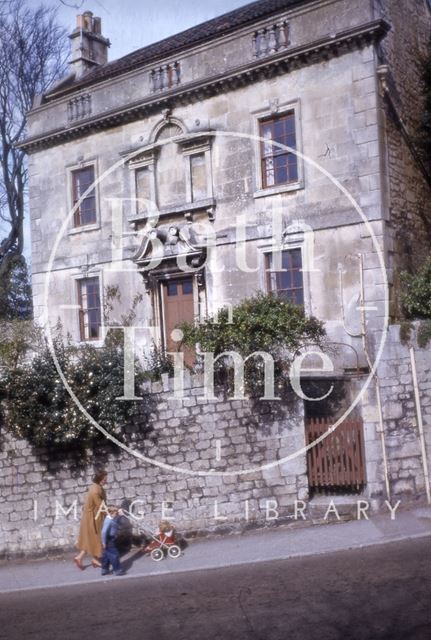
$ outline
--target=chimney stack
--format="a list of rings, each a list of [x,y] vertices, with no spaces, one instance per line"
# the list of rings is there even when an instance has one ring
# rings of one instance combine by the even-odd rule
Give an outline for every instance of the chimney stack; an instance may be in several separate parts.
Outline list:
[[[101,18],[93,16],[93,12],[87,11],[80,15],[78,14],[76,27],[69,37],[71,41],[71,59],[70,63],[77,79],[96,66],[105,64],[108,59],[108,48],[111,42],[101,34]]]

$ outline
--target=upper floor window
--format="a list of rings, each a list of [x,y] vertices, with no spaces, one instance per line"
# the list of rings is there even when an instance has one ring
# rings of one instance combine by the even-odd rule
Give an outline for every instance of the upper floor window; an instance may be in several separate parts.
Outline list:
[[[205,153],[199,153],[190,156],[191,189],[192,201],[195,202],[208,197],[207,177],[206,168]]]
[[[153,174],[153,166],[150,165],[140,167],[135,170],[135,188],[137,203],[137,209],[136,213],[139,215],[145,213],[148,209],[148,201],[152,200],[154,189],[152,184],[154,179]]]
[[[99,278],[97,277],[86,278],[78,281],[78,292],[79,314],[80,338],[82,341],[89,340],[96,340],[100,338],[101,318],[101,312]]]
[[[288,301],[298,305],[304,305],[304,291],[302,265],[302,256],[300,247],[281,251],[278,257],[281,262],[281,270],[277,270],[280,265],[275,263],[273,253],[266,254],[265,258],[266,262],[267,284],[268,291],[272,292],[278,296],[285,298]]]
[[[261,167],[262,187],[267,188],[279,185],[285,185],[298,182],[299,177],[297,155],[286,149],[273,144],[273,142],[295,149],[297,142],[296,138],[295,113],[293,109],[279,115],[260,120],[259,125],[261,142],[260,145]]]
[[[78,227],[97,223],[96,202],[96,194],[94,186],[81,201],[77,207],[74,214],[74,226]],[[95,178],[94,166],[86,166],[86,167],[72,171],[72,197],[74,208],[83,195],[94,182]]]

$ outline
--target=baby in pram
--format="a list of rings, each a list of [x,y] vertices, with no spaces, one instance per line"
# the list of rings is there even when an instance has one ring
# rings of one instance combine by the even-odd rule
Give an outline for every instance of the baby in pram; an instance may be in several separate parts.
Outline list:
[[[176,541],[175,528],[173,524],[166,520],[160,522],[158,529],[154,535],[154,539],[150,543],[145,545],[143,548],[144,553],[151,553],[155,549],[162,547],[167,547],[171,545],[175,545]]]

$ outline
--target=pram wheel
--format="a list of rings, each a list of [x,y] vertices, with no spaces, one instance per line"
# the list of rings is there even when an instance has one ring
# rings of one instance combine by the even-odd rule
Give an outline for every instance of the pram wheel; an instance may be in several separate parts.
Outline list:
[[[167,552],[169,557],[172,558],[177,558],[180,556],[181,552],[181,550],[179,546],[177,545],[170,545]]]
[[[162,560],[164,556],[162,549],[158,548],[156,548],[152,550],[150,555],[151,555],[152,560],[157,562]]]

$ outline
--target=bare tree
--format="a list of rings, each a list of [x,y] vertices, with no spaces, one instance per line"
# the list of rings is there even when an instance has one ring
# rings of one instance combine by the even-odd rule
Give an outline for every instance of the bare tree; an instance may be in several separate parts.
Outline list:
[[[24,138],[26,126],[26,114],[32,106],[36,96],[45,92],[66,70],[67,43],[65,30],[56,22],[56,10],[42,6],[35,8],[24,0],[7,0],[0,3],[0,160],[1,164],[0,185],[0,233],[2,237],[0,244],[0,282],[8,277],[11,269],[15,263],[21,259],[23,248],[23,227],[25,211],[25,192],[27,180],[27,173],[24,152],[15,146]]]
[[[62,5],[79,10],[81,9],[84,3],[84,0],[80,0],[80,2],[72,3],[68,2],[65,0],[59,0]]]

